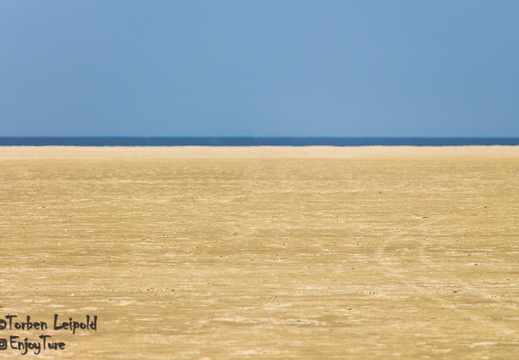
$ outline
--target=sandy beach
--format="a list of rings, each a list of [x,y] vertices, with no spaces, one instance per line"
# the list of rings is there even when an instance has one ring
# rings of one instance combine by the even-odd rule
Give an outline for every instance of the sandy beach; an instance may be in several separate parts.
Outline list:
[[[519,146],[468,147],[247,147],[166,147],[162,148],[0,147],[0,238],[3,250],[0,254],[0,359],[23,358],[24,343],[35,343],[24,358],[61,359],[519,359]],[[56,344],[52,350],[47,343],[36,356],[37,344],[44,340]],[[84,324],[73,333],[63,322]]]

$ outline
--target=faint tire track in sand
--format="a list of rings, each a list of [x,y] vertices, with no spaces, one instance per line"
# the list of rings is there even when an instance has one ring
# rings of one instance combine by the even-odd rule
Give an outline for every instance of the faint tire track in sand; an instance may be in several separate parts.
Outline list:
[[[375,260],[383,269],[384,274],[397,278],[401,283],[441,306],[442,308],[450,310],[458,315],[458,316],[467,318],[474,322],[480,323],[486,326],[494,329],[505,335],[512,335],[517,333],[517,330],[511,328],[505,325],[478,315],[471,311],[460,309],[456,304],[431,291],[424,285],[419,285],[406,279],[401,273],[401,268],[397,266],[393,265],[394,261],[389,261],[390,255],[387,254],[386,249],[391,241],[389,240],[384,240],[380,246],[375,250],[374,257]],[[429,283],[431,279],[422,278],[418,279],[427,279]]]
[[[442,272],[443,277],[447,277],[451,280],[455,282],[465,291],[469,293],[473,296],[482,298],[499,304],[499,306],[510,309],[514,311],[519,312],[519,305],[512,305],[505,303],[503,298],[494,295],[487,291],[483,288],[474,286],[449,272]],[[418,258],[422,264],[431,270],[433,263],[425,254],[426,250],[426,245],[424,241],[419,242],[421,245],[418,251]],[[430,279],[424,278],[419,278],[424,280],[428,280]]]

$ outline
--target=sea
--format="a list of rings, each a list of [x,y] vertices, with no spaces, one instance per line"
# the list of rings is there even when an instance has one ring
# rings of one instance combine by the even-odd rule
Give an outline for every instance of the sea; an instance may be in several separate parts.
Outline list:
[[[134,146],[336,146],[340,147],[351,146],[466,146],[519,145],[519,138],[489,138],[483,137],[479,138],[463,137],[151,137],[143,136],[141,137],[0,137],[0,146],[125,146],[129,147]]]

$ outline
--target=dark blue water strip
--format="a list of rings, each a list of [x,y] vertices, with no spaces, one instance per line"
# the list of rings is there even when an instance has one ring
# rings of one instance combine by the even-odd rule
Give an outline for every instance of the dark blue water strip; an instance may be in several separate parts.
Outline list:
[[[354,137],[350,138],[328,137],[0,137],[0,146],[378,146],[447,146],[490,145],[519,145],[519,138],[429,138],[407,137],[398,138],[386,137]]]

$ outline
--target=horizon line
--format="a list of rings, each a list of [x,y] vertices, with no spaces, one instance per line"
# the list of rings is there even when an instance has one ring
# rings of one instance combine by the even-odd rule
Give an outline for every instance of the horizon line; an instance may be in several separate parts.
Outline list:
[[[17,138],[130,138],[139,139],[176,138],[180,139],[184,138],[191,139],[201,139],[224,138],[235,139],[239,138],[256,139],[340,139],[519,139],[519,136],[304,136],[278,135],[272,136],[226,135],[199,135],[201,136],[193,135],[119,135],[0,135],[0,139]]]

